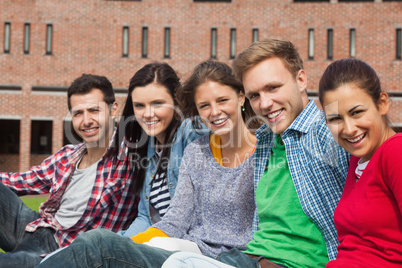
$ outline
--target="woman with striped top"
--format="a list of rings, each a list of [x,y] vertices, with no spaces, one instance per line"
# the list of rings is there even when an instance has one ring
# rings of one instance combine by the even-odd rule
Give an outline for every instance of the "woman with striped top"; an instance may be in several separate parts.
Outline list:
[[[66,249],[43,263],[41,267],[51,267],[56,264],[60,267],[161,267],[164,261],[173,253],[172,248],[162,249],[159,245],[151,246],[144,244],[153,238],[174,241],[178,238],[187,241],[191,245],[196,244],[201,253],[215,256],[220,252],[237,248],[244,249],[246,244],[252,239],[252,223],[255,210],[254,193],[254,153],[256,138],[253,133],[261,123],[253,118],[254,114],[244,95],[244,90],[241,83],[235,79],[230,67],[223,63],[210,60],[198,65],[178,93],[179,102],[185,115],[194,118],[200,118],[212,133],[199,138],[188,145],[184,151],[176,193],[166,213],[162,219],[144,232],[127,239],[106,230],[96,230],[86,233],[78,238]],[[201,121],[193,119],[193,125],[198,126]]]
[[[202,131],[195,131],[192,127],[190,120],[184,120],[182,115],[177,108],[176,91],[181,85],[179,78],[171,66],[165,63],[154,62],[146,65],[136,72],[130,81],[126,103],[121,118],[117,135],[124,135],[124,140],[130,144],[130,152],[133,166],[136,170],[136,181],[132,194],[140,194],[140,201],[138,209],[138,216],[127,230],[121,233],[125,236],[132,236],[144,231],[163,217],[175,192],[175,188],[177,184],[179,169],[184,148],[192,141],[201,135]]]

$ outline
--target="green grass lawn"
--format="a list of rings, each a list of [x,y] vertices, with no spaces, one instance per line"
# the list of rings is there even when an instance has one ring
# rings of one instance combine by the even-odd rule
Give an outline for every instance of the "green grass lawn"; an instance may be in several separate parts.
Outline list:
[[[27,206],[33,210],[38,211],[40,204],[47,200],[49,198],[46,196],[42,196],[36,197],[29,196],[25,197],[21,197],[21,199]],[[1,250],[0,248],[0,252],[4,252]]]
[[[24,197],[22,195],[21,199],[27,206],[33,210],[38,211],[40,204],[47,200],[49,198],[46,196],[32,197],[34,196]]]

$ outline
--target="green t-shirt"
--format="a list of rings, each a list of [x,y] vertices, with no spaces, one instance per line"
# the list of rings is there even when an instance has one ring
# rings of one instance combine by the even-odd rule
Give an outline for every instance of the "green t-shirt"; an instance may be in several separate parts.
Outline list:
[[[312,221],[307,217],[303,211],[292,180],[286,156],[285,145],[283,145],[280,135],[277,134],[267,168],[258,184],[256,192],[257,211],[259,219],[259,230],[254,233],[252,241],[247,244],[245,253],[262,256],[266,257],[270,261],[290,267],[325,267],[326,263],[329,261],[325,241],[320,231]]]

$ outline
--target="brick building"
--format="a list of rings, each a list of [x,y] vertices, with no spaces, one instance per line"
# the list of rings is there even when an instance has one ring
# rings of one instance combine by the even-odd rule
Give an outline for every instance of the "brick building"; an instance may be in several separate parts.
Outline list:
[[[402,1],[373,0],[369,1],[331,0],[322,1],[280,0],[141,0],[132,1],[100,0],[12,0],[0,0],[0,171],[23,171],[40,162],[48,155],[57,151],[68,141],[64,136],[64,125],[68,126],[66,98],[66,90],[69,84],[83,73],[105,75],[111,80],[117,93],[119,104],[123,105],[129,80],[136,71],[145,64],[155,60],[168,62],[184,77],[198,62],[212,57],[230,64],[234,56],[254,41],[270,37],[290,40],[297,45],[305,63],[305,67],[309,78],[308,89],[310,97],[315,98],[319,79],[326,66],[334,60],[349,57],[360,58],[372,65],[382,80],[383,86],[392,96],[391,119],[396,127],[402,128],[402,66],[401,53]]]

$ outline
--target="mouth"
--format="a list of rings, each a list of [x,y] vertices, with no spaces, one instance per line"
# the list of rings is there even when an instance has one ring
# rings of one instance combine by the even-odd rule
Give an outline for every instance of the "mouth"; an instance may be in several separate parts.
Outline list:
[[[346,139],[348,142],[353,143],[357,143],[363,139],[366,135],[366,133],[364,133],[352,139]]]
[[[225,122],[230,118],[227,117],[225,118],[219,119],[212,121],[211,120],[211,124],[215,125],[219,125],[224,123]]]
[[[268,119],[272,120],[276,118],[282,113],[284,109],[281,109],[274,112],[268,113],[265,115],[269,118]]]
[[[99,129],[97,128],[91,128],[89,129],[83,129],[82,132],[90,134],[88,133],[92,133],[96,131],[97,130]]]
[[[155,120],[151,121],[143,121],[145,125],[153,125],[158,123],[159,122],[161,121],[159,120]]]

